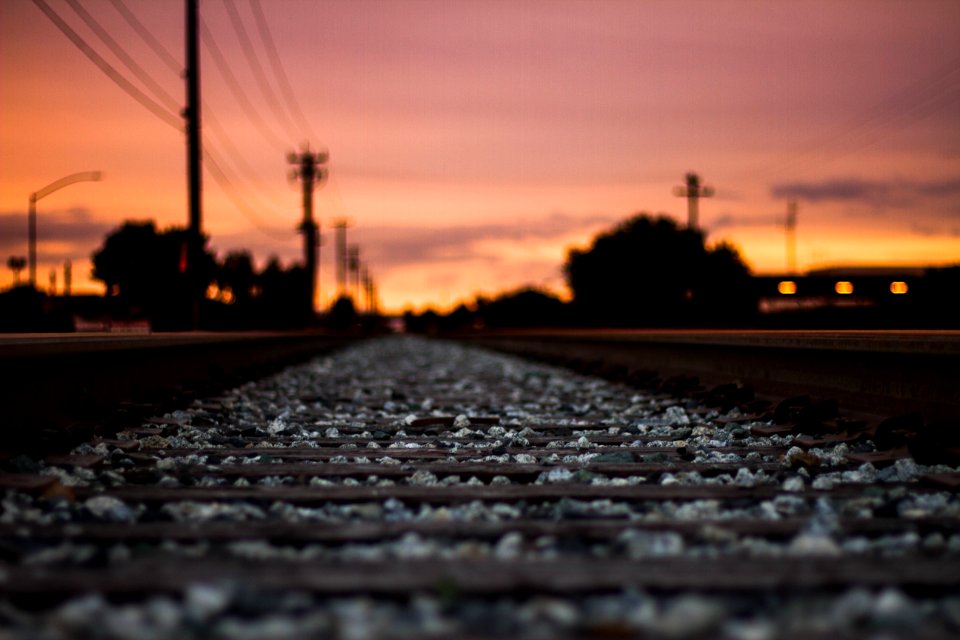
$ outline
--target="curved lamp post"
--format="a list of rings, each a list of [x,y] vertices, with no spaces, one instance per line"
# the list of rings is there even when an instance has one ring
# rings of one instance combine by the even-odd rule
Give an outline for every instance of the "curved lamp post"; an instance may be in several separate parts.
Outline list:
[[[29,282],[31,286],[36,287],[36,270],[37,262],[36,247],[37,243],[36,222],[36,201],[62,188],[77,182],[88,181],[100,181],[103,177],[102,172],[95,171],[93,172],[80,172],[69,175],[54,182],[31,194],[29,200],[28,227],[29,261]]]

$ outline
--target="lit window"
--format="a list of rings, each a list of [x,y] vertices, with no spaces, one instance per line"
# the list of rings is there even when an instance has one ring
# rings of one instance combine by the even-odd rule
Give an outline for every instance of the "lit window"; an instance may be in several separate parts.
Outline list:
[[[778,283],[777,289],[779,293],[783,295],[794,295],[797,291],[797,287],[795,281],[782,281]]]
[[[909,288],[906,282],[900,281],[895,281],[890,284],[890,289],[891,293],[896,294],[905,294],[908,292]]]
[[[846,281],[840,281],[836,283],[835,288],[836,293],[842,295],[848,295],[853,293],[854,289],[853,283]]]

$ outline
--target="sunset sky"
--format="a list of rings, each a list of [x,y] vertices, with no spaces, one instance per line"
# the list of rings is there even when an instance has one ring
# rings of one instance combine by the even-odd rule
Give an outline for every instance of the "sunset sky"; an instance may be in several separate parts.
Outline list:
[[[204,229],[217,253],[247,247],[261,264],[272,254],[287,264],[301,260],[299,185],[289,180],[286,155],[305,144],[330,150],[330,179],[316,194],[316,213],[323,231],[320,304],[329,304],[334,277],[331,220],[345,217],[377,282],[385,309],[439,307],[531,283],[562,292],[564,252],[636,212],[662,213],[686,222],[686,202],[672,194],[689,170],[699,173],[716,194],[701,203],[700,218],[710,242],[731,241],[757,274],[785,269],[784,218],[789,197],[799,200],[797,255],[800,269],[851,264],[931,265],[960,262],[960,3],[955,0],[701,1],[665,0],[200,0],[206,30],[201,65],[204,141],[227,179],[218,182],[209,165],[204,175]],[[1,0],[0,13],[0,289],[13,284],[6,257],[26,254],[28,195],[74,171],[102,170],[103,182],[74,184],[39,201],[39,283],[46,287],[50,270],[72,259],[74,291],[100,291],[88,260],[107,232],[129,219],[155,219],[161,227],[187,224],[185,141],[175,122],[183,97],[184,8],[181,0],[82,0],[81,6],[166,94],[158,96],[126,67],[72,7],[78,0],[43,0],[105,60],[160,105],[162,118],[135,101],[80,51],[31,0]],[[160,54],[123,18],[125,6],[175,60]],[[273,59],[254,12],[261,7],[278,55]],[[292,96],[274,74],[277,60],[289,80]],[[265,92],[251,62],[263,68]]]

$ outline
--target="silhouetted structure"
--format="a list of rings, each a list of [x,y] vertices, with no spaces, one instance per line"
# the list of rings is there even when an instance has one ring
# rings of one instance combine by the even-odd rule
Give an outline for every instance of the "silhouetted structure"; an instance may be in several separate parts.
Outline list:
[[[319,246],[319,223],[313,219],[313,189],[325,180],[328,171],[322,165],[327,162],[329,155],[325,152],[311,153],[308,146],[306,150],[299,154],[290,153],[287,161],[297,166],[292,175],[301,180],[303,189],[303,219],[298,229],[304,235],[304,267],[307,277],[306,304],[312,314],[319,285],[318,274]]]
[[[699,199],[703,197],[710,197],[714,194],[712,187],[702,185],[699,176],[694,173],[688,173],[685,178],[686,182],[685,186],[675,188],[674,192],[676,196],[687,198],[688,204],[688,228],[693,229],[699,229],[698,212],[698,207]]]
[[[66,260],[63,267],[64,279],[64,297],[70,297],[72,293],[72,263],[70,260]]]
[[[960,326],[960,310],[954,302],[960,293],[960,266],[934,268],[916,267],[872,267],[842,267],[813,270],[803,274],[765,275],[754,278],[763,326],[782,328],[906,328],[912,327],[953,328]]]
[[[360,257],[360,249],[358,245],[350,245],[348,248],[348,269],[352,283],[352,295],[357,302],[361,301],[360,282],[360,272],[361,268]]]
[[[37,218],[36,203],[41,199],[65,187],[79,182],[90,181],[100,181],[104,175],[100,172],[80,172],[66,176],[47,185],[35,192],[30,194],[28,212],[28,265],[29,285],[36,287],[37,252]]]
[[[787,273],[792,274],[796,272],[796,236],[797,214],[797,200],[789,200],[785,224],[786,236],[786,259]]]
[[[705,246],[703,233],[693,228],[680,228],[670,218],[639,215],[626,221],[611,231],[597,236],[588,251],[570,250],[564,269],[568,284],[574,296],[575,320],[581,324],[618,326],[727,325],[748,321],[756,309],[749,271],[734,248],[723,243],[710,250]]]
[[[336,252],[336,267],[337,289],[338,296],[348,295],[347,279],[348,263],[346,231],[349,225],[348,219],[339,219],[333,222],[336,232],[335,246]]]
[[[209,266],[206,259],[204,246],[206,241],[202,231],[202,157],[199,25],[199,0],[185,0],[185,67],[184,72],[186,104],[182,112],[185,124],[187,147],[187,161],[189,224],[186,239],[186,275],[191,308],[190,327],[198,329],[201,321],[201,304],[209,278],[206,270]]]

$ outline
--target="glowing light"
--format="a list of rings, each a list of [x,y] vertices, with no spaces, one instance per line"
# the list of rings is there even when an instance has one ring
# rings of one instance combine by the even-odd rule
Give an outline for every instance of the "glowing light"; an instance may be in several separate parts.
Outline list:
[[[777,287],[778,292],[783,295],[794,295],[797,291],[797,287],[795,281],[781,281]]]
[[[895,281],[890,284],[890,289],[891,293],[898,295],[906,294],[909,290],[907,283],[902,281]]]
[[[840,281],[836,283],[835,288],[836,293],[842,295],[849,295],[853,293],[854,289],[853,283],[846,281]]]

